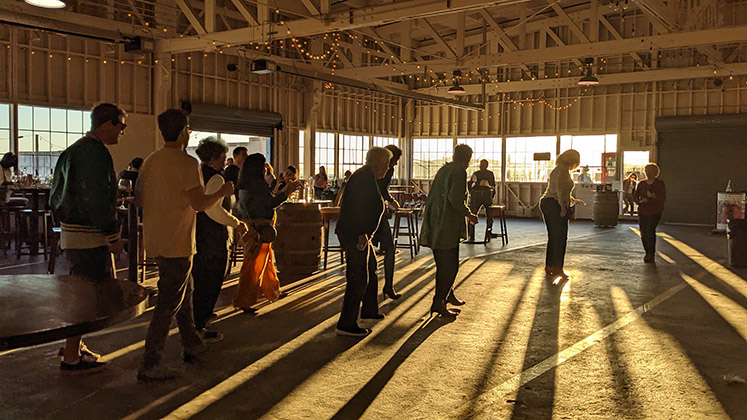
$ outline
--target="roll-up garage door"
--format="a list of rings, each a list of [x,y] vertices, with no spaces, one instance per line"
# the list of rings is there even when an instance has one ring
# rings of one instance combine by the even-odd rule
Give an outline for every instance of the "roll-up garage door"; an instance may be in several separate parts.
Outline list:
[[[710,116],[658,117],[655,123],[658,135],[657,150],[658,162],[662,171],[661,178],[667,185],[667,200],[662,220],[666,222],[695,224],[714,225],[716,220],[717,193],[725,190],[728,182],[732,180],[732,188],[736,191],[747,191],[747,169],[745,165],[747,158],[747,114],[724,114]]]
[[[182,108],[190,112],[190,125],[193,130],[211,132],[231,133],[269,137],[274,136],[274,129],[282,129],[282,115],[274,112],[231,108],[204,104],[193,104],[182,102]]]

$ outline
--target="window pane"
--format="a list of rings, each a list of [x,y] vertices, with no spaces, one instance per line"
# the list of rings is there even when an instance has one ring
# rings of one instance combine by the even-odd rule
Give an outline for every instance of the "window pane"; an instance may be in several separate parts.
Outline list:
[[[18,122],[20,130],[31,130],[33,127],[33,108],[30,106],[18,105]]]
[[[46,107],[41,107],[35,106],[33,112],[34,118],[33,129],[41,131],[48,131],[50,128],[50,109]]]
[[[0,129],[0,153],[4,154],[10,151],[10,130]]]
[[[470,162],[470,166],[467,171],[469,176],[479,169],[480,161],[484,159],[488,161],[488,169],[494,173],[497,182],[501,180],[502,146],[501,138],[459,138],[456,143],[466,144],[471,147],[473,151],[472,158]]]
[[[339,164],[340,168],[339,172],[341,176],[347,171],[355,172],[359,167],[363,166],[369,142],[368,136],[347,135],[343,134],[340,137],[339,157],[340,155]]]
[[[39,143],[40,151],[60,151],[64,150],[67,146],[67,133],[57,133],[53,132],[51,135],[50,142]]]
[[[10,128],[10,105],[8,104],[0,104],[0,129],[6,129]]]
[[[299,138],[298,142],[299,148],[299,156],[298,174],[300,179],[303,179],[305,177],[304,173],[305,167],[304,154],[305,146],[304,141],[305,143],[305,133],[302,129],[299,133]]]
[[[315,142],[315,158],[316,168],[311,168],[309,171],[309,175],[318,173],[319,167],[324,166],[328,176],[333,179],[336,175],[334,157],[334,133],[317,132]]]
[[[580,155],[580,162],[579,169],[573,173],[573,177],[574,181],[578,181],[578,177],[587,166],[588,172],[592,182],[597,183],[601,182],[603,169],[602,156],[603,153],[612,153],[616,152],[617,146],[617,135],[611,135],[569,135],[561,136],[560,151],[561,153],[569,149],[574,149],[578,151]]]
[[[32,131],[24,130],[19,130],[19,134],[18,144],[20,152],[32,152],[34,149],[34,140]]]
[[[453,153],[452,147],[453,141],[451,138],[415,138],[413,141],[413,179],[432,179],[443,164],[450,160]]]
[[[66,110],[62,109],[54,109],[54,107],[51,111],[51,131],[63,132],[67,131],[67,114]]]
[[[68,131],[76,133],[85,133],[87,129],[83,125],[83,111],[73,110],[69,110],[67,113],[67,117]]]
[[[554,165],[556,154],[556,146],[557,140],[555,136],[543,136],[539,137],[512,137],[506,138],[506,180],[510,182],[546,182],[548,176]],[[550,153],[550,161],[534,161],[534,153]]]

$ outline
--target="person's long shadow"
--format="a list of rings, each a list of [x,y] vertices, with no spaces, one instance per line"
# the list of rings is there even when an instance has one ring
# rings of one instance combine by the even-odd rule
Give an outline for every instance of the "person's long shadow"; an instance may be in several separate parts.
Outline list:
[[[424,324],[410,336],[387,362],[365,386],[336,413],[331,419],[335,420],[339,420],[360,418],[366,410],[393,376],[395,372],[420,345],[432,334],[438,329],[449,322],[440,317],[431,317],[426,320]]]
[[[302,383],[344,352],[356,345],[360,341],[347,337],[334,337],[334,326],[330,326],[309,339],[304,343],[247,380],[200,414],[200,418],[255,418],[267,413],[296,389]],[[261,316],[256,320],[269,325],[256,330],[267,333],[271,323],[275,324],[278,318],[299,317],[299,312],[305,312],[315,320],[305,323],[304,327],[295,329],[298,336],[318,322],[322,312],[324,317],[333,316],[338,313],[344,288],[338,288],[333,294],[335,303],[329,303],[319,310],[312,305],[306,305],[302,311],[297,308],[285,308],[275,313],[271,312],[266,316]],[[412,287],[407,290],[399,302],[405,302],[411,308],[418,304],[421,298],[415,300],[411,299],[424,288],[432,287],[433,279],[431,275],[425,275],[428,271],[428,267],[422,265],[399,280],[404,283],[412,283]],[[318,300],[318,293],[313,293],[308,299]],[[236,345],[241,346],[238,341],[243,339],[237,339]],[[213,380],[223,380],[225,376]],[[246,395],[252,395],[249,400]]]
[[[532,280],[531,275],[525,279],[520,291],[517,294],[507,318],[493,340],[496,343],[488,361],[484,365],[482,374],[468,406],[461,410],[460,416],[464,416],[471,415],[477,407],[478,397],[485,392],[490,383],[489,381],[497,360],[503,349],[508,332],[515,319],[520,306],[527,294],[528,288]]]
[[[692,256],[670,247],[660,239],[659,248],[668,254],[676,263],[672,270],[689,277],[691,283],[668,302],[663,302],[657,310],[669,316],[646,315],[645,319],[650,327],[666,334],[674,339],[689,359],[690,364],[697,372],[718,401],[721,409],[731,418],[744,418],[745,406],[742,390],[736,391],[733,386],[723,379],[724,374],[735,372],[742,373],[747,360],[744,350],[747,342],[739,325],[734,324],[741,318],[729,318],[728,314],[738,315],[747,309],[747,298],[744,294],[744,290],[736,290],[734,286],[739,287],[739,283],[725,281],[694,262]],[[744,270],[723,267],[730,273],[745,279]],[[708,257],[716,261],[724,261],[723,255],[719,255],[714,249]],[[687,306],[687,312],[682,312],[683,304]],[[713,299],[714,305],[708,298]]]
[[[544,280],[539,296],[530,335],[526,347],[520,382],[525,385],[519,386],[511,419],[549,419],[553,417],[556,369],[554,368],[528,382],[527,373],[530,368],[540,362],[558,353],[558,340],[560,297],[563,285],[562,283],[557,285],[548,280]]]

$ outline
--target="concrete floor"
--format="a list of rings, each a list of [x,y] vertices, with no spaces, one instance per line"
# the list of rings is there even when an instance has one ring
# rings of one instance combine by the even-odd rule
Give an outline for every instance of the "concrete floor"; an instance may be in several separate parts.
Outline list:
[[[747,385],[729,384],[723,377],[732,373],[747,379],[747,285],[744,281],[747,271],[731,269],[726,265],[726,239],[703,228],[662,226],[657,265],[643,264],[640,241],[631,224],[623,224],[614,229],[599,229],[586,222],[572,223],[565,267],[573,279],[560,287],[549,284],[543,278],[545,230],[540,221],[510,219],[510,245],[462,245],[463,262],[457,281],[457,295],[468,302],[455,323],[427,316],[433,292],[434,263],[427,248],[413,261],[405,251],[399,254],[395,283],[403,298],[380,301],[385,320],[369,324],[375,333],[361,340],[335,336],[334,329],[344,290],[344,279],[337,260],[328,271],[305,282],[289,285],[290,296],[274,304],[262,304],[257,318],[227,308],[235,285],[229,280],[219,303],[220,318],[213,326],[226,334],[197,366],[180,364],[178,337],[168,340],[166,361],[184,368],[184,378],[163,384],[137,384],[135,378],[149,315],[91,336],[85,341],[112,362],[106,371],[82,378],[59,375],[56,343],[0,354],[0,419],[149,419],[153,418],[246,419],[367,419],[498,418],[534,419],[747,418]],[[0,266],[0,274],[43,271],[44,264],[11,267],[8,261]]]

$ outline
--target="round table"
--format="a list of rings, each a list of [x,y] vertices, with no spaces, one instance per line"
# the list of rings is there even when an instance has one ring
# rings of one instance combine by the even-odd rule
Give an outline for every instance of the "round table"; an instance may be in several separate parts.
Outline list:
[[[81,335],[103,329],[109,326],[135,317],[144,312],[147,302],[147,293],[143,288],[132,282],[112,279],[96,280],[79,276],[65,275],[4,275],[0,276],[0,350],[5,350],[35,345]]]

